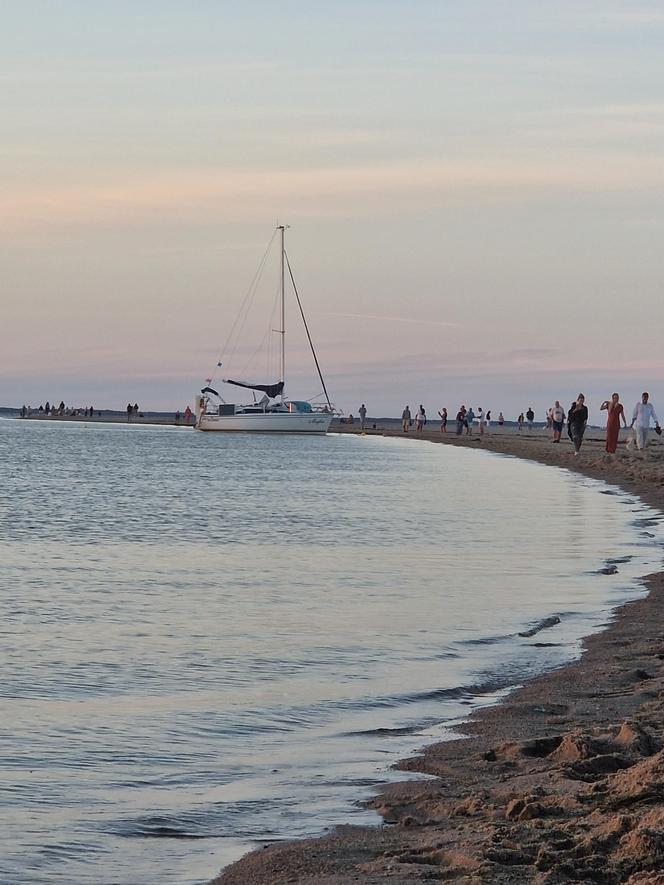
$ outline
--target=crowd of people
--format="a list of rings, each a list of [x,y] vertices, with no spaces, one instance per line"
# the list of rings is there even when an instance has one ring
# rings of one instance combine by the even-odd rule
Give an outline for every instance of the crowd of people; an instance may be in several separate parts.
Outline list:
[[[78,407],[66,406],[63,400],[58,406],[47,401],[44,405],[41,405],[36,409],[24,404],[20,410],[20,417],[25,418],[31,417],[34,414],[53,417],[74,416],[78,416],[91,417],[95,414],[93,406],[85,407]],[[100,417],[101,412],[97,413]]]
[[[634,407],[631,422],[628,426],[624,408],[620,401],[619,393],[615,393],[601,404],[600,409],[607,412],[605,451],[613,455],[617,448],[621,423],[628,432],[626,443],[628,448],[635,446],[639,451],[646,447],[651,424],[657,434],[661,436],[662,430],[648,392],[644,392]],[[558,399],[547,411],[542,427],[552,433],[552,441],[555,445],[560,443],[565,424],[576,455],[580,452],[588,422],[588,409],[584,394],[580,393],[566,412]],[[475,410],[462,404],[456,414],[456,435],[472,435],[475,427],[481,436],[488,432],[493,420],[491,410],[480,407]],[[409,404],[404,409],[401,416],[402,431],[407,434],[414,425],[416,433],[423,431],[427,423],[426,408],[420,403],[413,419]],[[516,421],[518,432],[522,431],[526,424],[531,431],[535,425],[535,412],[530,405],[525,412],[520,412]],[[448,410],[445,406],[438,411],[441,434],[447,434]],[[364,431],[367,411],[364,402],[359,409],[362,430]],[[505,419],[501,410],[494,422],[499,427],[504,427]]]
[[[614,392],[610,398],[602,402],[599,410],[607,412],[605,449],[607,453],[614,454],[617,448],[621,424],[628,430],[627,447],[636,446],[640,451],[646,447],[651,423],[659,436],[662,431],[648,392],[644,392],[634,407],[631,422],[628,426],[624,408],[620,400],[619,394]],[[566,413],[558,399],[547,411],[545,428],[552,431],[554,443],[560,443],[564,425],[567,421],[567,432],[574,445],[575,455],[580,451],[588,420],[588,410],[584,394],[579,394]]]
[[[485,411],[479,406],[476,413],[473,409],[462,405],[456,415],[456,435],[472,435],[476,421],[480,435],[486,433],[492,421],[491,410]],[[409,405],[403,410],[401,418],[403,431],[407,433],[415,423],[415,432],[422,432],[427,424],[427,419],[425,407],[420,404],[413,420]],[[440,433],[447,433],[448,409],[444,407],[437,412],[440,420]],[[501,411],[496,422],[501,426],[506,422]]]

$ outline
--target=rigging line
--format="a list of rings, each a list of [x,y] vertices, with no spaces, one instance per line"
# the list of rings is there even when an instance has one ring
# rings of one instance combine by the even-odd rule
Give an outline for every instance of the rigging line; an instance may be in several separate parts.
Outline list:
[[[234,325],[234,330],[231,331],[232,339],[232,347],[227,357],[229,362],[232,363],[235,357],[243,332],[248,317],[253,305],[254,301],[265,267],[267,256],[266,252],[252,283],[253,287],[248,294],[250,297],[246,298],[241,310]]]
[[[301,302],[288,256],[284,249],[284,254],[290,277],[304,326],[320,380],[324,391],[328,406],[332,408],[330,400],[312,340]]]
[[[241,317],[244,312],[243,326],[249,309],[265,266],[268,256],[277,233],[276,228],[271,237],[256,271],[243,298],[240,308],[233,323],[217,360],[217,364],[223,362],[229,344],[236,330]],[[216,371],[212,373],[213,380],[216,374]]]
[[[247,360],[240,374],[244,376],[255,359],[258,353],[263,350],[268,335],[271,335],[274,322],[274,318],[278,304],[279,290],[277,289],[275,293],[272,310],[270,317],[270,322],[261,340],[254,351]]]

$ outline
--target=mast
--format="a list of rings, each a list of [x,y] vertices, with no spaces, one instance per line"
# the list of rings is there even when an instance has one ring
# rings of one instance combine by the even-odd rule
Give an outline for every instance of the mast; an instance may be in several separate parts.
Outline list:
[[[284,241],[285,231],[285,225],[277,225],[280,232],[281,251],[280,264],[281,286],[280,285],[281,319],[281,381],[285,383],[285,245]],[[281,396],[281,402],[284,403],[284,393],[282,389]]]

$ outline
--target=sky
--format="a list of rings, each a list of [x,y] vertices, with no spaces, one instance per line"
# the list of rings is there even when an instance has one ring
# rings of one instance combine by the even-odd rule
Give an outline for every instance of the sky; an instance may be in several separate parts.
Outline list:
[[[662,225],[664,221],[664,9],[660,3],[412,0],[363,0],[258,2],[123,0],[24,0],[4,5],[0,45],[0,330],[0,406],[58,401],[119,409],[137,400],[145,410],[182,409],[212,374],[276,223],[288,223],[288,250],[332,400],[348,414],[365,401],[370,416],[398,415],[406,404],[455,412],[461,402],[514,417],[531,404],[538,415],[557,398],[567,404],[583,390],[597,420],[599,403],[616,389],[629,409],[645,388],[664,414]],[[277,268],[269,263],[238,342],[225,349],[221,377],[245,371],[256,381],[277,365],[254,357],[261,342],[275,360],[274,303]],[[321,391],[292,302],[288,306],[287,393],[299,400]]]

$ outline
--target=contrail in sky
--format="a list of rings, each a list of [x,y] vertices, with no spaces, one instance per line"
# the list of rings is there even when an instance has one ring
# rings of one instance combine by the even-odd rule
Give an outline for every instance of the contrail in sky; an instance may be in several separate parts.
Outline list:
[[[430,320],[403,317],[368,314],[337,312],[315,311],[311,313],[329,316],[388,321],[415,324],[420,324],[450,327],[459,327],[459,323]]]

